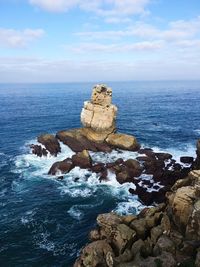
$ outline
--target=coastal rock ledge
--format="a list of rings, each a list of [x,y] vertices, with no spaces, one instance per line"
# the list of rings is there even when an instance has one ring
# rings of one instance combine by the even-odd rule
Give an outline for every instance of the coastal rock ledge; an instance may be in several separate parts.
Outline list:
[[[140,212],[137,216],[132,215],[122,216],[112,213],[102,214],[97,217],[97,229],[91,231],[89,237],[92,242],[83,249],[80,256],[75,262],[74,267],[152,267],[173,267],[177,266],[188,267],[200,267],[200,170],[195,170],[190,172],[188,176],[184,179],[178,180],[172,188],[166,195],[167,199],[166,203],[163,203],[151,208],[146,208]]]

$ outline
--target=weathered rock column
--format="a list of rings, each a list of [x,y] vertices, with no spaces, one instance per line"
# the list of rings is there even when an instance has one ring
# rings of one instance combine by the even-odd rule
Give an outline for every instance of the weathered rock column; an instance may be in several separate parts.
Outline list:
[[[83,132],[87,137],[89,139],[93,141],[100,142],[104,141],[108,136],[110,134],[116,131],[115,120],[116,120],[117,108],[116,106],[112,104],[112,89],[102,84],[100,85],[96,85],[93,89],[92,95],[90,101],[85,101],[84,106],[81,113],[81,121],[84,127]]]

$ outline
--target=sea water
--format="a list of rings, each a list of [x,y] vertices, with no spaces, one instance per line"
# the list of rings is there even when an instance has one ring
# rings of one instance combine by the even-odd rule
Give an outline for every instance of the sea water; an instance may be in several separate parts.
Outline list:
[[[91,89],[94,83],[70,83],[66,84],[0,84],[0,238],[1,242],[0,251],[0,266],[8,267],[27,267],[34,266],[45,267],[72,266],[81,248],[88,240],[88,232],[95,227],[95,219],[99,213],[109,212],[113,210],[121,214],[137,214],[143,207],[137,197],[129,194],[128,189],[135,186],[128,183],[121,185],[116,181],[114,174],[109,173],[109,181],[100,183],[96,174],[76,167],[60,181],[47,175],[49,169],[54,162],[70,157],[75,153],[68,147],[61,144],[62,151],[57,158],[50,156],[39,158],[30,153],[29,144],[36,143],[36,137],[43,133],[55,133],[60,130],[80,127],[80,114],[84,101],[90,99]],[[200,135],[200,81],[174,81],[172,82],[138,82],[108,83],[113,89],[113,103],[118,106],[117,126],[119,132],[135,135],[140,143],[145,147],[150,147],[157,151],[170,152],[176,160],[185,155],[195,156],[195,144]],[[128,159],[137,157],[137,153],[125,151],[114,151],[110,153],[90,153],[94,161],[112,162],[118,158]]]

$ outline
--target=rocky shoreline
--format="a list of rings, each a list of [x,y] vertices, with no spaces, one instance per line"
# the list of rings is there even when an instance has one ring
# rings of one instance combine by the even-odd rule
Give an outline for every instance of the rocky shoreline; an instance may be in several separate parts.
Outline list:
[[[114,213],[102,214],[97,217],[98,228],[90,232],[91,243],[84,248],[73,267],[109,267],[114,266],[118,267],[145,266],[200,266],[200,170],[200,141],[197,142],[197,158],[182,156],[178,162],[168,153],[158,153],[149,148],[142,148],[134,136],[121,133],[117,133],[116,126],[117,107],[112,104],[112,90],[104,85],[96,85],[93,89],[91,100],[85,102],[81,114],[82,128],[76,129],[59,131],[56,135],[44,134],[38,137],[38,143],[31,145],[32,153],[40,157],[55,156],[55,161],[49,170],[48,174],[57,179],[64,179],[66,174],[76,167],[88,170],[92,173],[96,173],[98,181],[109,181],[110,172],[114,175],[119,184],[130,183],[129,193],[137,195],[142,204],[146,206],[152,205],[155,207],[145,209],[138,215],[121,216]],[[92,159],[91,152],[97,152],[109,153],[116,149],[119,153],[124,150],[136,152],[136,157],[125,160],[119,157],[117,160],[105,163]],[[61,143],[69,147],[74,153],[71,158],[67,158],[61,161],[56,161],[56,157],[61,151]]]

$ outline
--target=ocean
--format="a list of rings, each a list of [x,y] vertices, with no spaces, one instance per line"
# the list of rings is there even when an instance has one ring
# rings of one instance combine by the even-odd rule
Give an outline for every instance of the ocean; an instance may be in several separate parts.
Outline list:
[[[62,145],[62,152],[56,157],[39,158],[30,153],[29,144],[36,142],[37,136],[43,133],[55,133],[60,130],[80,127],[80,114],[84,101],[90,99],[92,83],[71,83],[61,84],[0,84],[0,241],[0,266],[7,267],[49,267],[72,266],[81,248],[88,240],[88,233],[96,224],[95,220],[99,213],[109,212],[113,210],[121,214],[135,214],[143,208],[137,197],[128,193],[129,184],[119,185],[111,173],[109,182],[100,183],[95,175],[86,170],[76,168],[66,176],[62,182],[46,175],[53,162],[61,160],[74,154],[68,147]],[[118,131],[136,136],[139,142],[145,147],[150,147],[157,151],[163,151],[170,152],[178,161],[180,156],[190,155],[195,157],[195,147],[196,141],[200,136],[200,81],[163,81],[161,82],[108,82],[107,84],[113,88],[113,103],[118,106],[117,126]],[[114,151],[110,154],[102,153],[91,153],[93,159],[105,162],[111,162],[120,157],[125,159],[135,158],[137,153],[133,152]]]

